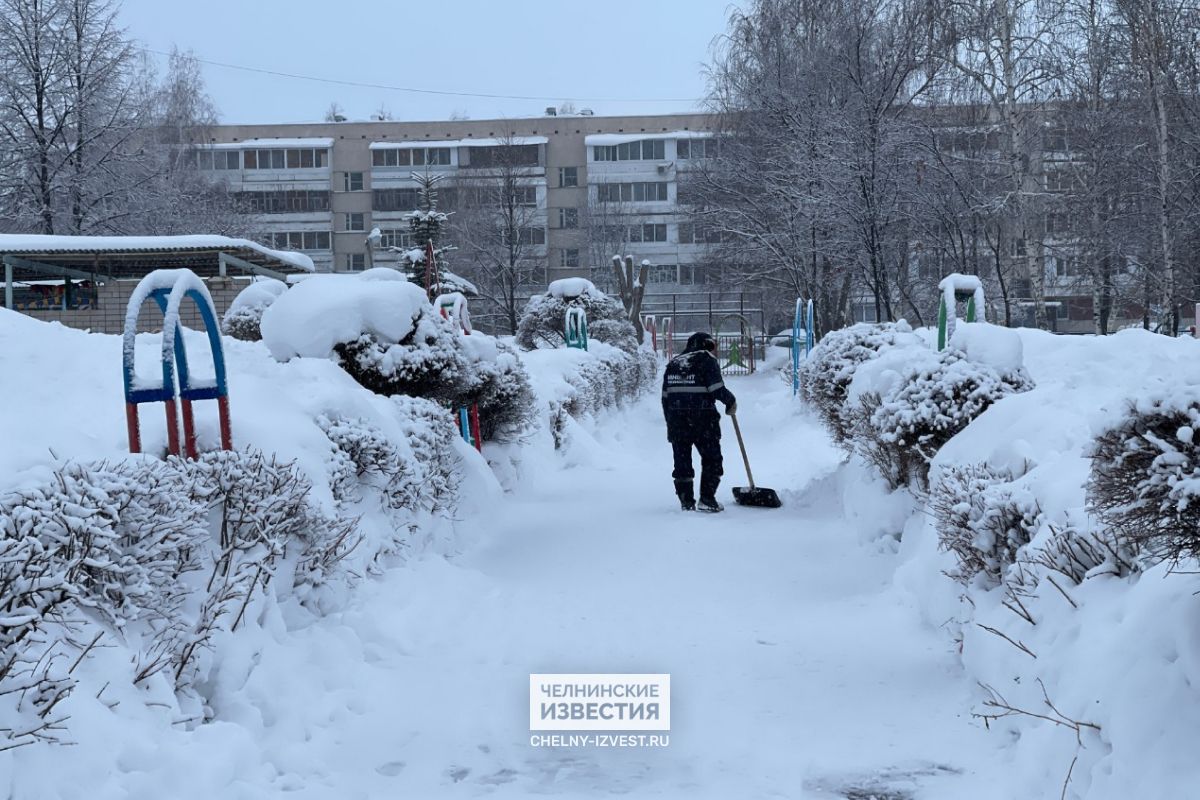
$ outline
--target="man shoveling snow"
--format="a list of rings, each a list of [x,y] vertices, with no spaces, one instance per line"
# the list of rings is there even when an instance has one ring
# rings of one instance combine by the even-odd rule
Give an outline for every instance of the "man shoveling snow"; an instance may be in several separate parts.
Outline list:
[[[723,507],[716,499],[715,494],[723,472],[722,464],[720,418],[715,401],[724,402],[727,415],[736,412],[736,398],[724,385],[719,364],[715,356],[716,342],[708,333],[695,333],[688,340],[685,351],[669,362],[664,375],[662,401],[668,437],[673,449],[675,489],[683,510],[722,511]],[[701,463],[700,497],[698,507],[694,492],[693,446],[699,452]]]

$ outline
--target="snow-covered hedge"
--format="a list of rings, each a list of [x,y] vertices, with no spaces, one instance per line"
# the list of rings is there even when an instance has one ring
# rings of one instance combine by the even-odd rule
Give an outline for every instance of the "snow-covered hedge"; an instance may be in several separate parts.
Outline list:
[[[486,440],[517,438],[532,422],[534,401],[527,374],[513,348],[478,331],[467,336],[456,321],[446,318],[426,300],[424,292],[395,270],[379,268],[355,275],[317,276],[303,281],[280,298],[263,317],[264,338],[274,356],[282,361],[300,355],[333,359],[362,386],[380,395],[424,398],[454,408],[479,403],[481,430]]]
[[[1189,386],[1186,391],[1153,393],[1130,402],[1122,420],[1098,436],[1091,454],[1091,473],[1088,485],[1090,510],[1121,537],[1159,556],[1173,561],[1200,558],[1200,444],[1195,433],[1200,424],[1200,399]]]
[[[925,487],[930,462],[942,446],[996,401],[1008,395],[1025,391],[1032,387],[1032,382],[1021,367],[1003,375],[989,365],[972,361],[957,349],[947,349],[930,358],[915,359],[918,364],[899,376],[883,394],[867,391],[858,400],[857,423],[851,433],[855,449],[877,467],[894,489],[909,484]]]
[[[523,354],[534,380],[537,396],[546,404],[544,422],[554,436],[555,446],[562,445],[569,418],[579,419],[590,417],[604,410],[626,405],[657,386],[659,360],[650,349],[638,348],[630,352],[597,341],[586,351],[571,348],[539,349]]]
[[[254,281],[236,296],[223,317],[222,328],[225,334],[238,339],[250,341],[261,340],[261,318],[266,309],[281,295],[287,290],[287,285],[279,280],[263,278]]]
[[[944,470],[930,494],[930,505],[934,515],[941,548],[954,554],[958,562],[957,568],[947,574],[957,581],[966,585],[979,578],[987,588],[1000,585],[1008,569],[1017,562],[1021,549],[1031,542],[1042,522],[1042,513],[1037,501],[1028,490],[1013,483],[1015,476],[1009,470],[979,463],[952,466]]]
[[[858,366],[879,356],[881,352],[893,347],[920,346],[921,342],[912,333],[912,328],[903,322],[881,324],[861,323],[826,335],[800,365],[800,383],[802,395],[817,413],[837,443],[849,446],[858,414],[857,409],[847,403],[850,386]]]
[[[554,282],[545,294],[531,297],[519,320],[515,341],[522,350],[531,350],[541,347],[558,348],[565,344],[565,321],[568,308],[575,307],[583,309],[586,315],[590,340],[607,343],[626,350],[632,350],[638,347],[635,330],[622,303],[617,299],[606,295],[589,282],[582,279],[567,279]]]

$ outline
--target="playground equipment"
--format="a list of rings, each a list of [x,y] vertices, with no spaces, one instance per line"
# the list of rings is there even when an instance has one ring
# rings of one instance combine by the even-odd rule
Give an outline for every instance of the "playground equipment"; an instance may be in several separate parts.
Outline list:
[[[938,351],[943,350],[953,335],[957,318],[957,304],[961,301],[966,301],[965,322],[976,322],[977,317],[982,322],[985,318],[985,301],[982,283],[979,277],[954,273],[942,279],[937,286],[942,293],[938,315]]]
[[[214,307],[206,286],[192,271],[185,269],[153,271],[141,280],[129,300],[126,312],[123,343],[123,376],[130,452],[142,453],[138,405],[150,402],[164,402],[169,454],[180,455],[180,433],[175,401],[180,401],[183,432],[183,448],[187,458],[197,458],[192,401],[215,399],[218,405],[222,449],[232,450],[232,442],[225,365],[221,340]],[[138,379],[135,369],[135,358],[137,323],[141,308],[147,299],[153,299],[163,314],[161,361],[161,382],[155,386],[146,386]],[[189,372],[186,348],[179,319],[180,307],[186,297],[195,303],[207,332],[215,373],[213,381],[199,381]]]
[[[717,325],[718,359],[725,358],[722,367],[723,374],[752,374],[756,369],[753,333],[748,319],[740,314],[726,314]],[[738,322],[738,332],[734,334],[724,334],[720,333],[729,319]]]
[[[815,335],[814,302],[810,298],[806,303],[798,298],[796,304],[791,341],[793,395],[799,394],[799,370],[801,346],[800,339],[803,331],[803,347],[805,359],[811,352],[815,343]]]
[[[643,329],[650,334],[652,347],[656,354],[658,351],[658,346],[657,323],[656,319],[654,315],[646,315],[642,317]]]
[[[443,317],[460,325],[464,336],[472,334],[466,296],[460,293],[454,292],[436,296],[433,303]],[[472,403],[471,405],[459,408],[457,418],[460,434],[464,440],[478,451],[482,450],[482,439],[478,403]]]
[[[662,320],[663,349],[666,359],[669,360],[673,358],[674,342],[674,337],[675,333],[674,326],[674,318],[670,316],[664,316]]]
[[[567,346],[573,348],[588,350],[588,335],[586,315],[585,311],[576,305],[567,308],[565,316],[565,335]]]

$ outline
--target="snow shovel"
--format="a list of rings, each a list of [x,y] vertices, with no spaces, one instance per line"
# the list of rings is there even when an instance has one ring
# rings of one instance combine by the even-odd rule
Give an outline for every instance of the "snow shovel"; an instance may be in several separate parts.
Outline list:
[[[744,464],[750,485],[749,487],[733,487],[733,495],[737,504],[745,506],[769,508],[779,508],[782,504],[775,490],[767,488],[755,486],[754,481],[736,414],[729,415],[733,423]]]

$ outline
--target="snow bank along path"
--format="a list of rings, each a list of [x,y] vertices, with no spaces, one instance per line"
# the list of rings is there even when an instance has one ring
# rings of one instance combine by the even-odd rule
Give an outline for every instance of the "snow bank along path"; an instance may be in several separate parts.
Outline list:
[[[890,587],[896,555],[858,537],[844,517],[832,472],[839,458],[815,423],[802,415],[776,376],[733,380],[754,465],[764,483],[781,489],[786,508],[776,511],[732,507],[722,516],[675,511],[657,397],[601,421],[595,438],[578,431],[566,456],[525,463],[518,489],[490,516],[465,521],[476,544],[451,561],[431,557],[364,583],[347,610],[292,631],[277,619],[273,639],[244,652],[226,653],[212,689],[216,721],[194,731],[102,741],[81,741],[77,751],[104,755],[112,771],[87,797],[254,798],[284,793],[295,798],[603,796],[717,798],[803,797],[970,798],[1004,797],[987,763],[998,742],[969,720],[970,696],[946,637],[922,625],[906,595]],[[529,745],[527,691],[530,672],[670,672],[673,698],[671,743],[668,749],[548,749]],[[744,479],[732,434],[727,431],[725,495]]]

